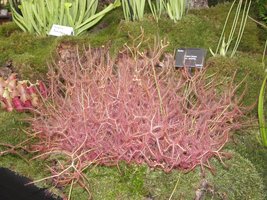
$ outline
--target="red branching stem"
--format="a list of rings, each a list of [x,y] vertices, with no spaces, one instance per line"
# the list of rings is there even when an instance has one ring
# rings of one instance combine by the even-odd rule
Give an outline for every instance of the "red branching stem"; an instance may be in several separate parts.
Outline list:
[[[165,68],[155,68],[162,54],[157,52],[135,54],[138,58],[132,58],[128,51],[124,51],[114,61],[110,58],[107,51],[98,49],[88,49],[83,56],[77,56],[68,60],[61,59],[57,65],[51,68],[49,74],[50,83],[48,101],[38,109],[38,113],[32,120],[32,127],[38,134],[39,143],[33,145],[32,150],[39,151],[40,156],[50,155],[60,152],[68,158],[50,167],[54,178],[58,184],[63,184],[71,183],[74,179],[82,185],[86,183],[81,171],[92,163],[107,165],[116,165],[120,161],[140,163],[145,163],[152,167],[159,167],[167,172],[173,169],[191,170],[199,165],[211,168],[208,161],[213,156],[217,156],[220,160],[224,156],[222,149],[228,141],[230,131],[240,127],[239,119],[243,114],[238,104],[238,99],[234,95],[235,86],[226,87],[218,85],[211,77],[205,79],[205,71],[197,71],[194,76],[190,76],[185,70],[178,71],[173,69],[173,60],[169,57],[164,62]]]

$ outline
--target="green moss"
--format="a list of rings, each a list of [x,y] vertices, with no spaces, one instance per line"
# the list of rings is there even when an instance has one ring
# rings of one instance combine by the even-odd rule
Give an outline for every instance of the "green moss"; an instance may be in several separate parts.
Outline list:
[[[170,45],[169,50],[173,51],[173,49],[175,49],[179,47],[189,47],[193,48],[198,47],[207,49],[215,44],[214,42],[217,40],[217,36],[213,33],[213,28],[207,21],[200,18],[194,15],[190,14],[188,14],[180,21],[175,24],[169,20],[167,19],[160,21],[160,24],[159,24],[161,32],[161,37],[165,37],[166,33],[168,33],[166,37],[168,41],[169,39]]]
[[[6,23],[0,26],[0,37],[9,37],[12,33],[17,32],[21,32],[19,28],[15,23],[11,22],[7,23]]]
[[[205,199],[210,200],[208,199],[219,200],[224,195],[228,199],[251,199],[255,200],[264,199],[263,186],[262,180],[259,175],[255,168],[251,163],[251,162],[241,156],[237,153],[233,153],[233,159],[226,161],[228,168],[224,168],[220,162],[216,159],[212,159],[212,164],[216,170],[215,176],[210,173],[211,172],[206,171],[206,177],[214,193],[213,195],[207,192]],[[177,183],[177,187],[173,194],[172,199],[194,199],[195,195],[195,192],[199,186],[201,181],[200,174],[200,169],[198,168],[193,172],[185,174],[174,170],[174,171],[168,174],[164,173],[161,171],[157,170],[148,174],[145,180],[145,186],[151,196],[158,200],[164,200],[169,198],[175,187]]]
[[[266,168],[267,164],[267,148],[263,147],[256,138],[259,136],[259,132],[256,130],[252,130],[254,131],[247,131],[238,133],[234,135],[234,139],[235,143],[230,144],[228,148],[234,149],[238,152],[244,157],[252,162],[262,178],[265,188],[265,194],[267,194],[267,172]],[[267,200],[267,195],[266,198]]]
[[[90,173],[87,173],[87,177],[92,182],[90,183],[92,192],[93,199],[100,199],[98,200],[105,199],[109,200],[116,199],[142,199],[143,194],[143,190],[144,178],[146,171],[146,167],[142,166],[128,166],[124,164],[119,164],[119,168],[113,167],[97,167],[93,169]],[[78,200],[80,198],[74,197]]]
[[[120,199],[127,199],[135,200],[147,198],[152,198],[156,200],[168,200],[173,192],[172,199],[194,199],[196,190],[198,189],[201,181],[201,175],[199,166],[193,172],[186,173],[186,174],[174,169],[171,173],[166,173],[159,169],[154,170],[144,166],[138,166],[134,165],[128,166],[124,164],[120,164],[118,169],[115,167],[96,167],[86,173],[89,181],[90,189],[93,199],[99,200],[103,199],[107,200]],[[216,159],[212,159],[212,165],[216,168],[216,172],[215,176],[207,170],[206,173],[206,178],[210,186],[211,191],[207,193],[205,199],[221,200],[223,196],[228,199],[241,199],[264,200],[263,185],[262,180],[255,168],[249,161],[238,154],[232,152],[234,157],[230,160],[226,161],[227,169]],[[72,194],[74,200],[83,200],[87,199],[87,193],[80,188],[76,187],[75,186]]]
[[[23,113],[10,112],[0,111],[0,143],[16,144],[23,141],[24,138],[25,140],[25,134],[23,134],[21,129],[27,127],[27,123],[22,121],[26,116],[27,118],[27,114]],[[0,147],[1,149],[1,145]]]
[[[226,57],[211,57],[207,60],[208,72],[211,73],[217,73],[219,78],[223,79],[226,77],[232,78],[234,77],[234,81],[236,85],[243,81],[237,92],[239,95],[245,92],[245,94],[242,100],[242,104],[245,106],[249,106],[253,105],[258,98],[259,93],[260,89],[264,76],[264,70],[261,63],[261,54],[253,54],[243,53],[239,52],[236,56],[232,58]],[[256,107],[253,108],[252,113],[256,114]],[[235,73],[235,78],[234,75]]]
[[[161,19],[157,25],[151,17],[146,18],[140,22],[129,22],[121,21],[120,25],[115,33],[116,39],[113,43],[112,48],[116,50],[122,47],[124,43],[128,42],[131,43],[133,39],[141,34],[141,27],[144,31],[144,38],[143,47],[153,47],[155,37],[161,39],[165,39],[169,42],[168,51],[173,52],[176,48],[181,47],[197,47],[208,48],[211,46],[215,45],[214,43],[217,39],[212,30],[212,27],[205,21],[193,15],[187,15],[180,22],[174,23],[166,18]]]
[[[224,169],[216,171],[216,176],[212,176],[211,179],[214,184],[215,190],[217,193],[217,199],[221,199],[220,196],[226,195],[230,199],[237,199],[256,200],[265,199],[265,194],[263,190],[264,187],[262,179],[257,171],[255,167],[248,159],[244,158],[238,153],[233,153],[233,159],[230,160],[225,164],[229,167]],[[214,166],[222,165],[217,160]]]
[[[30,79],[34,79],[39,78],[47,71],[47,62],[50,61],[52,56],[55,51],[57,43],[57,39],[50,37],[40,37],[24,33],[18,32],[14,32],[8,37],[0,37],[0,66],[6,62],[11,60],[15,69],[19,73],[22,78]]]

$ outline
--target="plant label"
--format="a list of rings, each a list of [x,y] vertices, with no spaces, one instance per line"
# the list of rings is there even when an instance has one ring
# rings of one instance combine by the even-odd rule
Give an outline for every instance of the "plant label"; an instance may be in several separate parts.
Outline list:
[[[0,9],[0,16],[7,17],[8,15],[8,10],[6,9]]]
[[[206,54],[206,50],[201,48],[178,48],[176,52],[176,61],[175,66],[177,67],[181,67],[198,68],[203,68]]]
[[[57,37],[67,35],[74,35],[74,30],[73,28],[68,26],[64,26],[53,24],[53,25],[48,35],[57,36]]]

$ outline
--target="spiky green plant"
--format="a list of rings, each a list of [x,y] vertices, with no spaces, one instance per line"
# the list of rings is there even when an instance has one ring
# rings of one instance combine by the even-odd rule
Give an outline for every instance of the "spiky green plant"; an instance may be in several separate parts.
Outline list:
[[[258,0],[257,3],[258,10],[258,14],[262,21],[263,20],[267,25],[267,0]]]
[[[179,21],[185,13],[186,7],[186,0],[168,0],[168,2],[166,4],[166,8],[168,15],[172,21],[173,20],[175,22]]]
[[[144,15],[145,4],[145,0],[122,0],[122,5],[124,16],[126,21],[138,21],[143,19]]]
[[[148,0],[148,3],[152,14],[154,19],[155,19],[157,23],[158,21],[159,20],[161,16],[163,11],[165,10],[166,4],[166,0],[157,0],[151,1],[153,0]]]
[[[74,30],[74,35],[79,35],[99,22],[106,13],[119,6],[120,6],[120,0],[114,0],[116,1],[105,8],[101,11],[97,13],[98,0],[22,0],[20,6],[19,6],[21,13],[17,12],[13,3],[14,2],[10,0],[11,7],[15,23],[25,32],[35,33],[39,35],[44,35],[48,34],[53,24],[68,26],[72,27]]]
[[[246,24],[251,4],[251,0],[239,0],[235,13],[230,32],[226,40],[225,37],[225,31],[231,14],[234,7],[236,3],[236,0],[234,0],[228,12],[219,41],[215,52],[214,53],[210,47],[210,53],[214,56],[218,55],[225,56],[226,56],[231,44],[234,40],[234,36],[235,38],[236,36],[235,43],[233,46],[232,51],[230,55],[230,58],[234,56],[237,50],[243,35],[243,34]],[[239,29],[236,34],[236,29],[238,24],[240,24]],[[243,12],[241,11],[243,3],[244,4],[243,8]],[[241,18],[240,16],[241,12],[242,12]]]

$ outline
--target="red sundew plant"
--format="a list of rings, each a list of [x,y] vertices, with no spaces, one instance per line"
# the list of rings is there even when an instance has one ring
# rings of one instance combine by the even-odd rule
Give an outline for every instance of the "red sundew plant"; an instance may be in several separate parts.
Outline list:
[[[36,157],[53,155],[53,158],[58,158],[57,162],[51,165],[52,176],[47,178],[54,178],[55,184],[64,185],[77,182],[83,186],[87,179],[81,174],[90,164],[115,165],[120,161],[139,163],[145,163],[151,167],[159,167],[167,172],[173,169],[191,170],[199,165],[210,167],[208,160],[213,156],[221,158],[225,156],[222,149],[229,139],[229,132],[240,127],[239,119],[243,114],[238,104],[238,100],[234,95],[236,88],[230,83],[223,87],[218,85],[213,77],[205,78],[205,71],[197,71],[192,77],[184,70],[179,71],[174,69],[174,62],[169,56],[164,62],[164,68],[156,67],[161,55],[162,49],[147,53],[138,53],[134,59],[127,49],[114,60],[110,58],[107,50],[93,49],[88,49],[83,56],[78,56],[69,60],[60,60],[57,65],[51,68],[49,73],[50,87],[50,95],[47,102],[42,106],[38,108],[38,113],[32,120],[32,125],[39,142],[31,147],[40,154]],[[57,155],[63,155],[64,159],[58,157]]]

